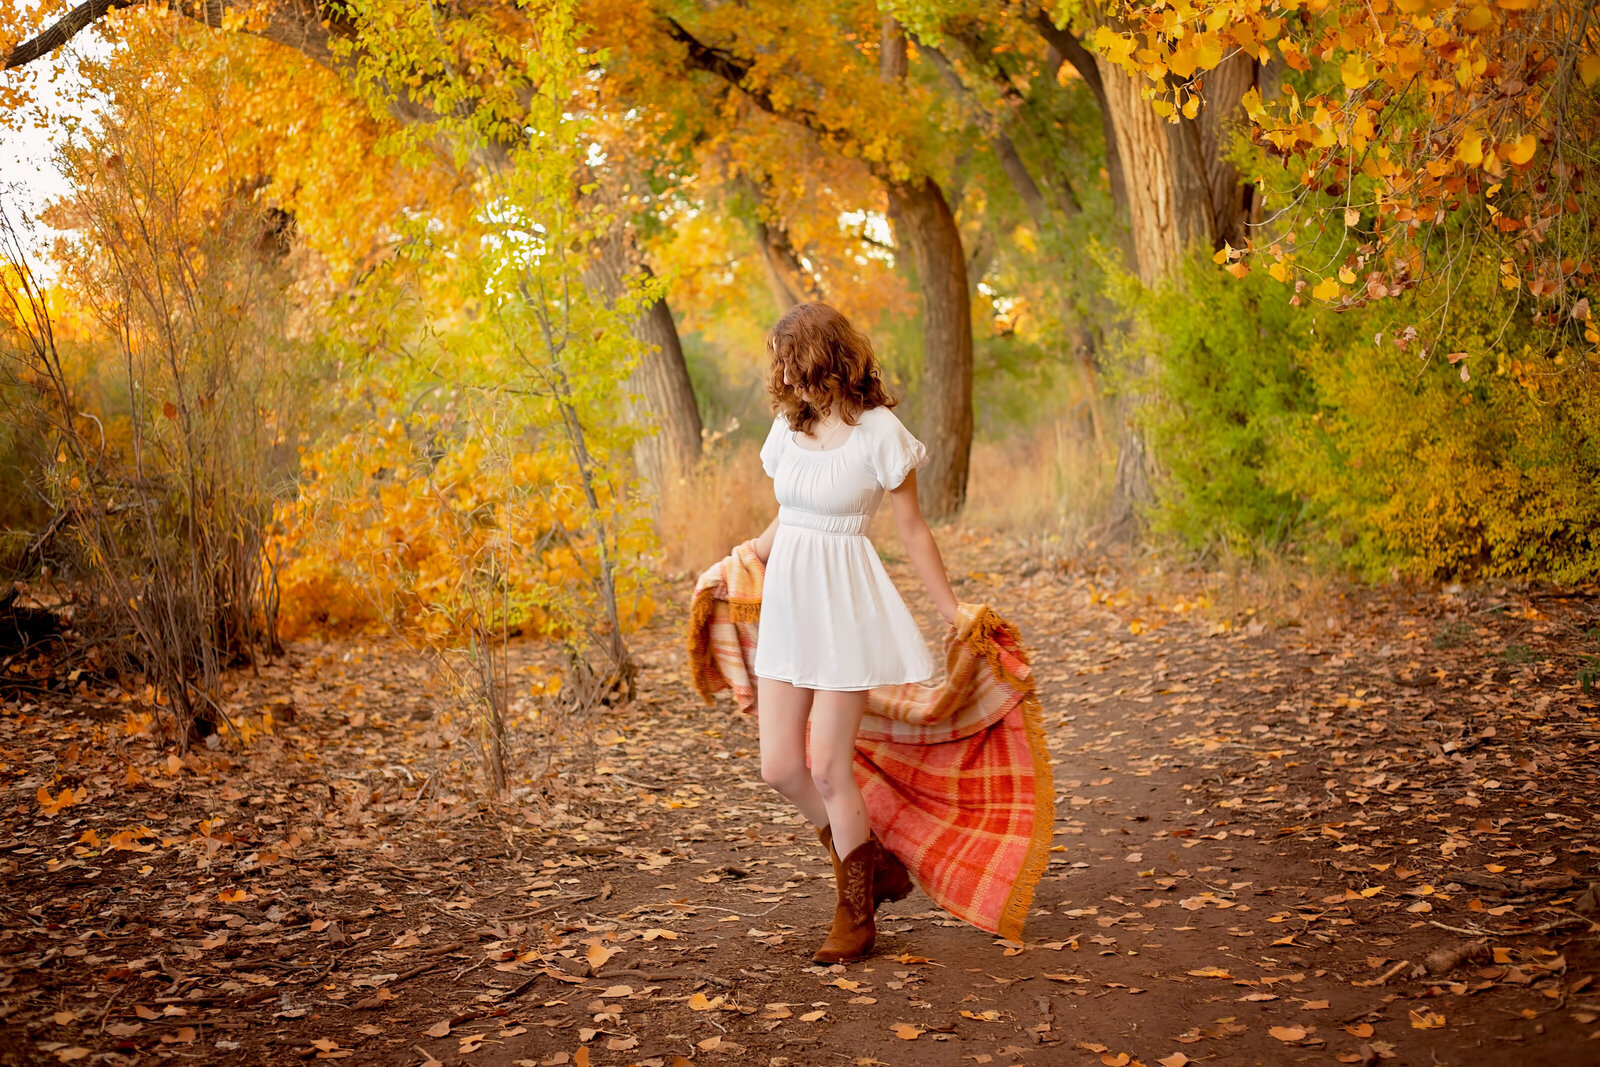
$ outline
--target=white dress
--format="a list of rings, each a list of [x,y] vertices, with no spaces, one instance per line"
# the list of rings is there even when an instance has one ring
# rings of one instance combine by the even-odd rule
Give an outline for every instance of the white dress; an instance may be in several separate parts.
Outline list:
[[[909,473],[926,462],[926,451],[888,407],[864,411],[843,444],[821,451],[801,448],[782,414],[776,418],[760,454],[764,469],[774,480],[780,522],[766,566],[754,667],[755,675],[811,689],[848,691],[929,679],[934,669],[926,643],[865,533],[885,491],[899,487]]]

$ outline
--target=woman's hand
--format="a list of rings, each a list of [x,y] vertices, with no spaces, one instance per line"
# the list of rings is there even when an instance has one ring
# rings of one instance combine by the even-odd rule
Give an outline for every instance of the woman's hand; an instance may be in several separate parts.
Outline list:
[[[916,473],[911,471],[900,486],[890,492],[898,534],[919,577],[927,589],[937,610],[947,623],[954,627],[959,605],[951,586],[936,543],[919,506],[916,490]]]

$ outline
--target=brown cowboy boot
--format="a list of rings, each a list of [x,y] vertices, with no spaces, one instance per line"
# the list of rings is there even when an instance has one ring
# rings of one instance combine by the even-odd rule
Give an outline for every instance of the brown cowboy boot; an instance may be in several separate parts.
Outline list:
[[[874,906],[872,896],[874,862],[879,849],[876,839],[869,834],[869,838],[839,861],[837,879],[837,901],[832,927],[826,940],[813,957],[814,962],[828,964],[856,962],[870,955],[875,939]]]
[[[911,893],[913,884],[906,867],[894,854],[880,843],[876,855],[873,884],[874,906],[903,899]],[[833,844],[831,826],[821,826],[817,831],[819,839],[825,846],[832,860],[836,878],[838,877],[840,860]]]

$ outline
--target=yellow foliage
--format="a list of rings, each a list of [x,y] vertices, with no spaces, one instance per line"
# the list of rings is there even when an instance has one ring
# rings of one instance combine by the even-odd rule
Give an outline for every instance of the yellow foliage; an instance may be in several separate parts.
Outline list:
[[[570,636],[582,615],[594,616],[598,563],[575,473],[560,449],[528,449],[524,439],[510,438],[508,454],[493,453],[482,443],[487,434],[452,443],[433,437],[420,448],[397,419],[371,432],[355,433],[302,456],[302,495],[296,503],[279,507],[276,546],[280,553],[280,630],[290,639],[312,633],[363,632],[388,628],[431,645],[484,625],[556,639]],[[619,618],[626,631],[645,624],[655,609],[643,573],[618,573]],[[611,553],[636,558],[648,540],[643,528],[624,531]]]

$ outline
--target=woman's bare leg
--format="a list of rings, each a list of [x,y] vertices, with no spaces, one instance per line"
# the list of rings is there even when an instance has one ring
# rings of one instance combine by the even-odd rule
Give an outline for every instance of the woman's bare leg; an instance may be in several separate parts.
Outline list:
[[[813,707],[813,691],[796,687],[786,682],[759,677],[757,705],[762,777],[767,784],[786,797],[818,828],[829,824],[829,812],[815,786],[807,762],[807,721]]]
[[[811,780],[825,807],[837,854],[842,858],[868,839],[870,827],[862,798],[853,774],[855,741],[867,700],[867,692],[837,692],[815,691],[811,712]]]

